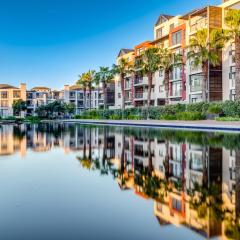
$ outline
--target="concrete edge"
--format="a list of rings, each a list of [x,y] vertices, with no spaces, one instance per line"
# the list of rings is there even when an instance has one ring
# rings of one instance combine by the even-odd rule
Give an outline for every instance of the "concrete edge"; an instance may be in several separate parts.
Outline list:
[[[213,126],[210,124],[206,124],[200,123],[202,124],[184,123],[174,123],[168,122],[160,123],[152,122],[146,123],[148,122],[127,121],[129,122],[122,121],[112,120],[114,121],[108,120],[85,120],[74,119],[70,120],[57,120],[57,122],[76,123],[86,124],[97,125],[103,125],[131,127],[151,128],[174,129],[188,130],[203,131],[214,131],[235,132],[239,132],[240,134],[240,123],[239,126],[229,125],[224,124],[222,125],[217,125]]]

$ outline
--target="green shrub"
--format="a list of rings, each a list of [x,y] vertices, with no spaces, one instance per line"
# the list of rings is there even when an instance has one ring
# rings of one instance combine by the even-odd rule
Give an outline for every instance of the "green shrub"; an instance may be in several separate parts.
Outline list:
[[[222,102],[206,103],[202,102],[198,103],[186,104],[180,104],[161,106],[154,107],[152,106],[148,108],[146,107],[138,107],[126,109],[125,110],[119,109],[114,110],[102,109],[97,110],[85,111],[80,114],[75,116],[75,119],[112,119],[116,120],[125,119],[142,120],[151,119],[178,120],[199,120],[204,119],[207,114],[221,114],[226,117],[240,117],[240,101],[228,101],[221,103]]]
[[[128,118],[128,120],[141,120],[140,116],[134,115],[129,115]]]
[[[218,117],[214,120],[219,121],[240,121],[240,117]]]
[[[222,105],[223,114],[226,116],[232,117],[236,117],[240,116],[240,101],[225,101]]]
[[[178,113],[176,116],[177,120],[183,120],[188,121],[201,120],[205,119],[204,113],[203,115],[201,112],[181,112],[183,113]]]
[[[35,123],[39,123],[41,120],[39,117],[35,116],[29,116],[24,119],[24,120],[28,122]]]
[[[165,115],[161,115],[159,119],[160,120],[177,120],[176,117],[176,115],[164,114]]]
[[[206,113],[209,107],[209,103],[201,102],[197,103],[193,103],[186,105],[186,111],[189,112],[200,112],[204,114]]]
[[[10,116],[3,118],[3,120],[6,120],[13,121],[18,119],[14,116]]]
[[[114,114],[110,116],[110,119],[113,120],[120,120],[122,118],[118,116],[120,115]]]
[[[209,105],[208,109],[208,113],[211,114],[221,114],[223,112],[222,107],[223,106],[219,103],[213,103]]]

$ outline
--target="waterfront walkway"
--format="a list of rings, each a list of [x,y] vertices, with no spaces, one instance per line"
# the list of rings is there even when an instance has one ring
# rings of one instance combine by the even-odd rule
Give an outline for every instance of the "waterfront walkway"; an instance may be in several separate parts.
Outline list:
[[[142,127],[161,128],[180,129],[196,130],[213,131],[229,131],[240,132],[240,122],[221,122],[213,120],[191,121],[171,121],[149,120],[87,120],[74,119],[70,120],[60,120],[66,122],[70,122],[86,124],[110,125],[117,126],[121,126]]]

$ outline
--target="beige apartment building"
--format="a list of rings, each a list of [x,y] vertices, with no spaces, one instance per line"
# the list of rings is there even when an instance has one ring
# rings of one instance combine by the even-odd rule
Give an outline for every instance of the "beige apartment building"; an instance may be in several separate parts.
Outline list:
[[[21,99],[25,101],[26,101],[26,84],[21,84],[20,87],[16,87],[6,84],[0,84],[0,116],[12,116],[13,114],[13,112],[12,105],[14,101]]]
[[[104,108],[104,97],[103,90],[101,87],[92,90],[91,96],[90,98],[90,93],[87,89],[85,97],[85,91],[78,86],[74,85],[65,85],[62,90],[53,90],[50,88],[42,86],[35,87],[29,90],[27,90],[26,84],[21,84],[19,88],[17,87],[6,84],[0,84],[0,117],[6,117],[13,116],[13,110],[12,106],[15,101],[20,100],[26,101],[27,107],[27,111],[23,112],[21,117],[27,116],[35,114],[35,110],[39,107],[57,101],[74,104],[75,108],[75,114],[80,114],[84,110],[90,109],[90,102],[91,104],[91,109]],[[115,82],[107,84],[106,99],[107,108],[111,108],[115,103]]]
[[[207,29],[209,33],[213,30],[225,28],[224,19],[227,10],[231,8],[236,9],[240,9],[240,0],[228,0],[217,6],[206,6],[181,15],[173,16],[164,14],[160,15],[154,27],[154,39],[151,41],[147,41],[136,46],[132,49],[122,49],[117,58],[117,64],[121,58],[128,59],[131,64],[147,48],[154,46],[165,48],[173,53],[182,54],[184,64],[180,67],[175,67],[170,74],[169,90],[168,94],[170,104],[181,103],[192,103],[202,101],[202,90],[203,72],[200,66],[196,68],[191,61],[187,60],[187,47],[191,39],[199,29]],[[223,59],[218,67],[209,66],[209,79],[207,85],[206,94],[208,101],[234,100],[235,96],[235,79],[234,44],[229,42],[220,54]],[[147,106],[147,100],[148,82],[146,76],[126,76],[125,83],[125,104],[126,108],[133,107]],[[161,70],[154,74],[151,105],[156,106],[164,105],[166,96],[164,81],[164,74]],[[116,103],[114,108],[121,108],[122,101],[121,84],[116,76],[115,93]]]

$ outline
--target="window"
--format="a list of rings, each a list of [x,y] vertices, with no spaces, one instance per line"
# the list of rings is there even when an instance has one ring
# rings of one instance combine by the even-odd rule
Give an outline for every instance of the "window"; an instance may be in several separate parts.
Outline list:
[[[160,70],[159,73],[159,77],[163,77],[163,70]]]
[[[7,91],[3,91],[2,93],[1,91],[1,98],[5,99],[8,98],[8,92]]]
[[[173,23],[171,24],[170,25],[170,30],[174,29],[174,23]]]
[[[203,76],[201,75],[192,75],[190,78],[190,91],[193,92],[201,91],[202,89],[201,90],[201,85],[203,78]]]
[[[13,91],[13,98],[20,98],[20,94],[21,96],[20,92],[21,91]]]
[[[79,93],[78,96],[79,99],[83,99],[83,93]]]
[[[158,39],[162,37],[163,35],[163,28],[159,28],[161,29],[157,29],[156,32],[156,38]]]
[[[172,34],[172,44],[171,45],[173,46],[179,44],[181,44],[182,40],[182,30],[179,31]]]
[[[7,100],[3,100],[2,102],[1,100],[1,107],[8,107],[8,101]]]
[[[173,198],[172,203],[172,205],[173,209],[174,209],[179,212],[183,211],[182,210],[182,206],[181,201]]]
[[[177,97],[181,97],[182,91],[182,86],[181,82],[174,82],[172,85],[172,96]]]
[[[159,88],[159,93],[165,92],[164,91],[164,85],[160,85]]]
[[[121,98],[121,93],[118,93],[118,98]]]

